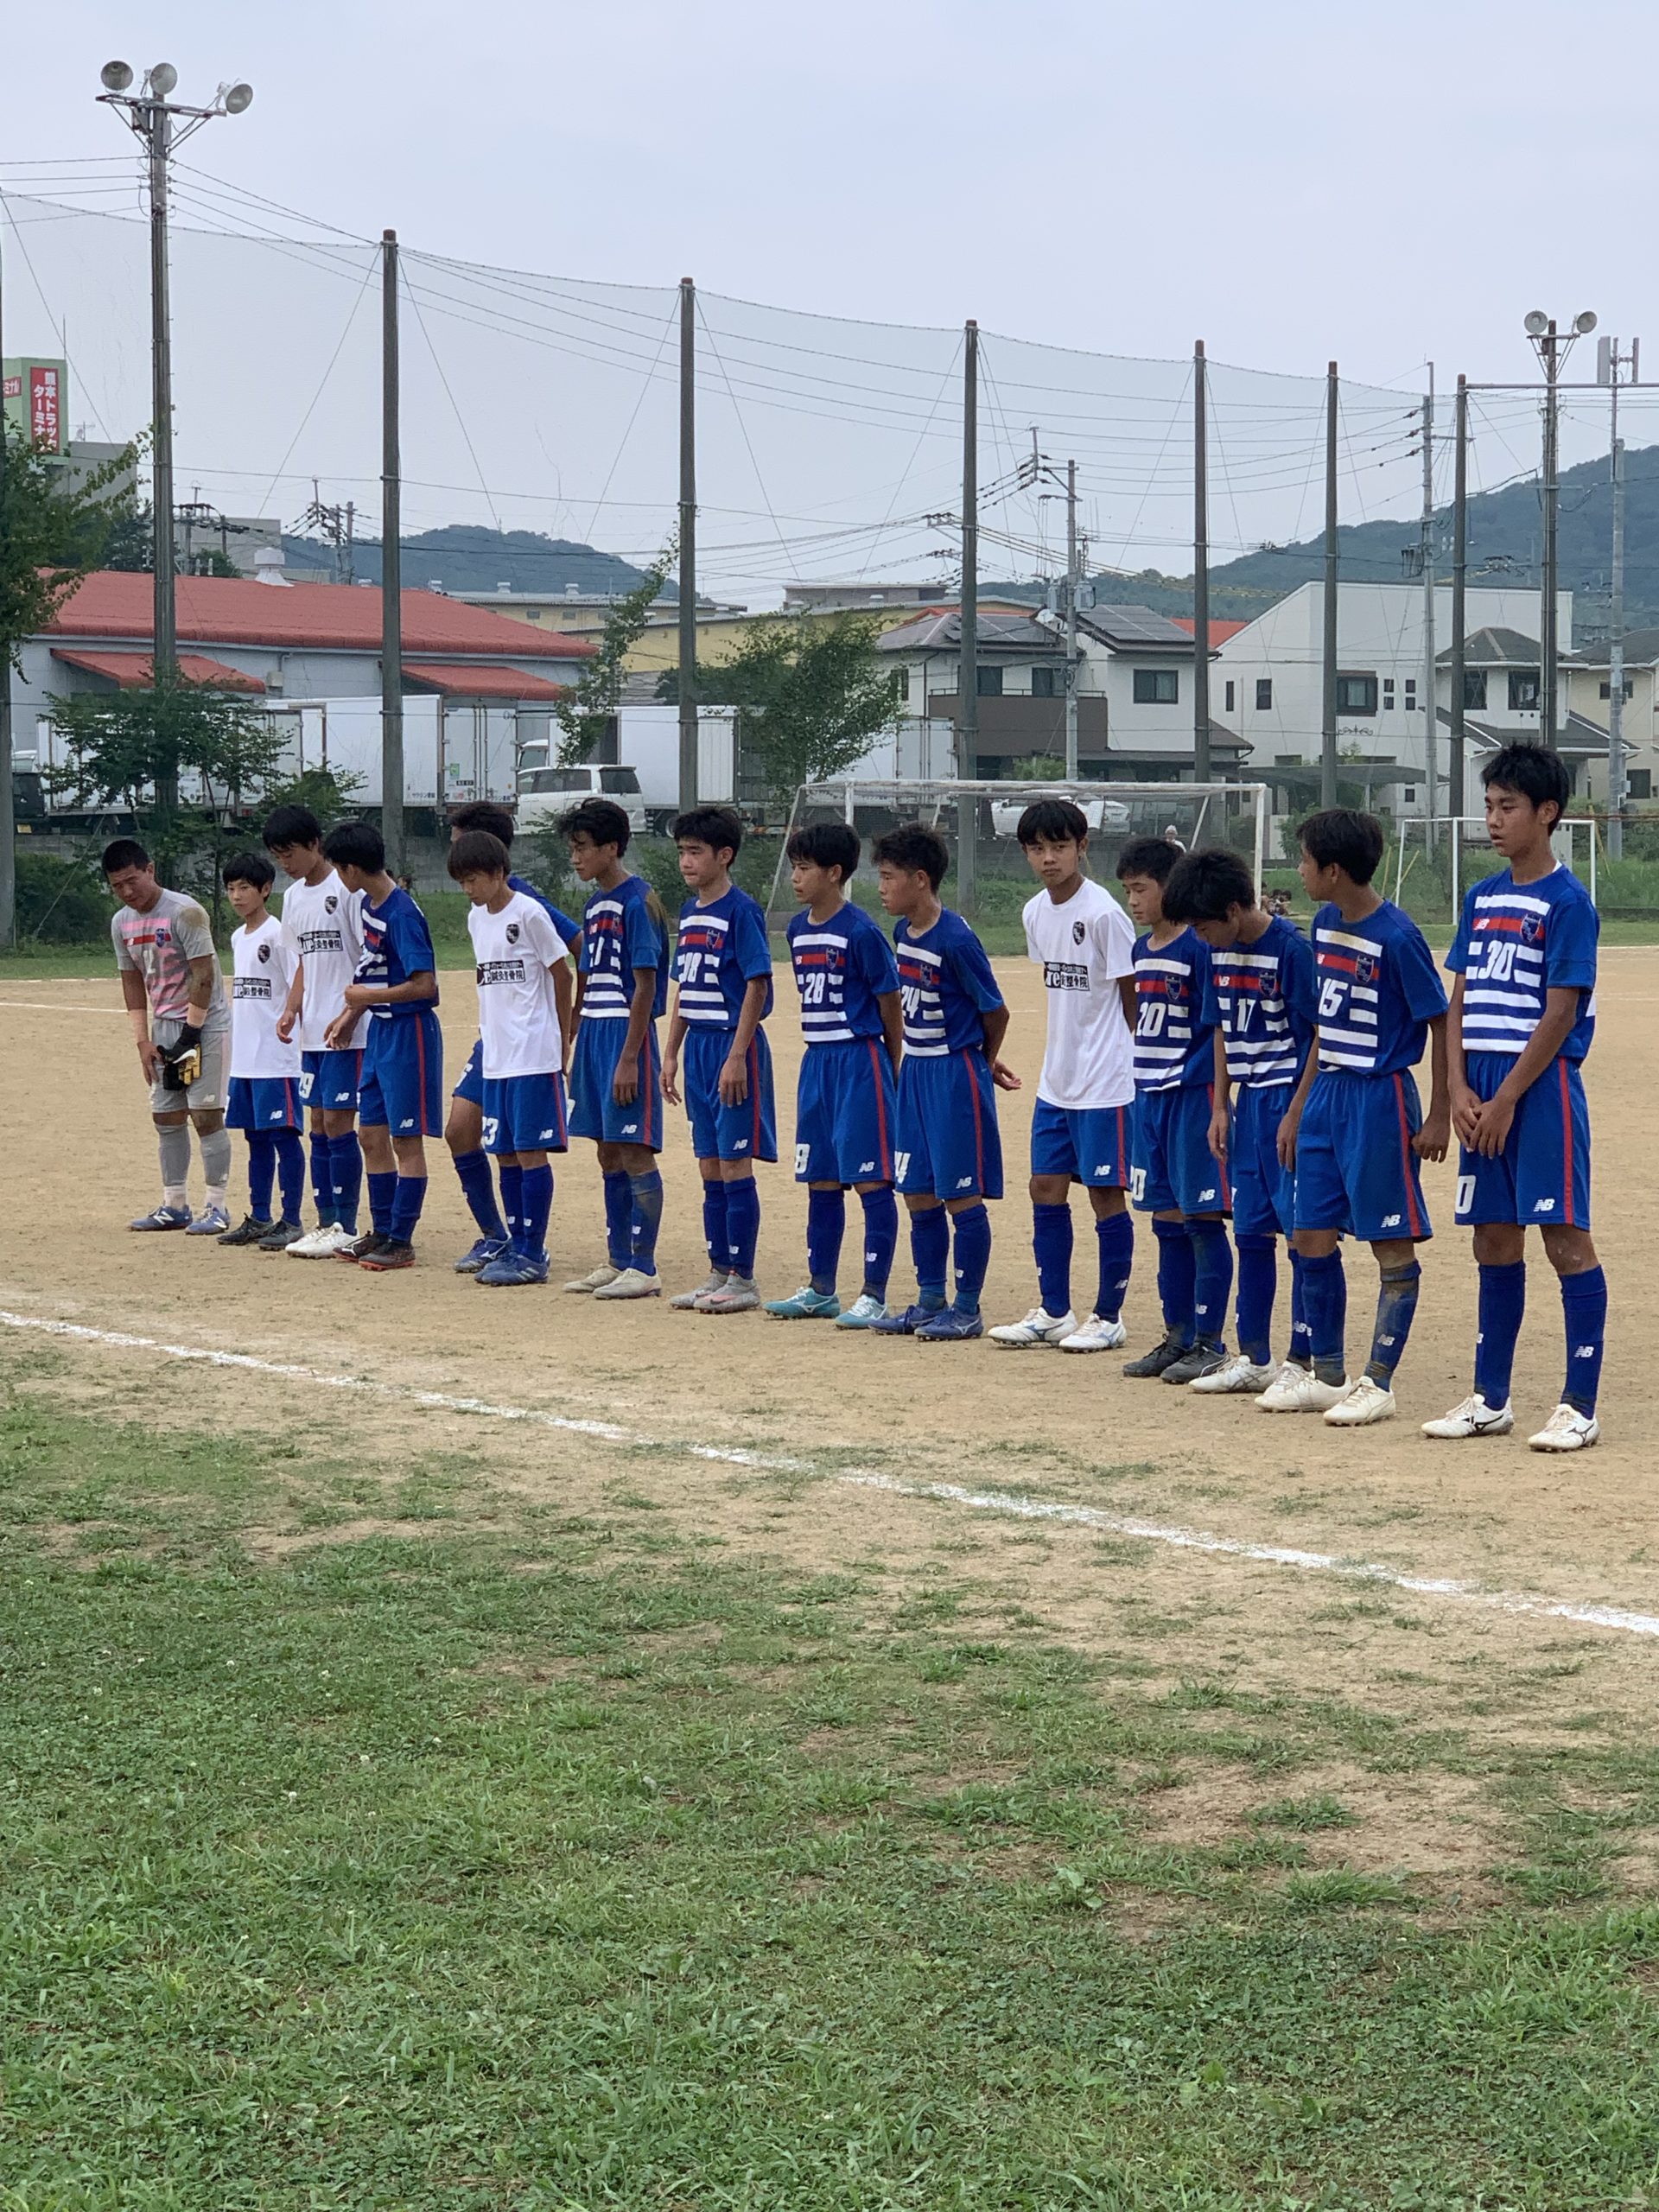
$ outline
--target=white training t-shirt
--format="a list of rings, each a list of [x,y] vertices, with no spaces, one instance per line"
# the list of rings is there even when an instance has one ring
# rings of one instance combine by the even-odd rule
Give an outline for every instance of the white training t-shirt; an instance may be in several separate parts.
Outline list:
[[[298,1046],[305,1052],[325,1051],[325,1034],[331,1022],[343,1010],[345,988],[352,982],[363,950],[361,919],[363,893],[348,892],[332,868],[315,887],[295,880],[284,891],[281,923],[290,948],[304,964],[303,1001],[296,1034]]]
[[[244,924],[232,935],[232,1038],[230,1074],[232,1078],[278,1079],[297,1077],[301,1072],[301,1049],[296,1041],[282,1042],[276,1027],[292,982],[296,959],[280,920],[269,915],[256,930]]]
[[[1042,967],[1046,999],[1046,1046],[1037,1091],[1039,1099],[1067,1109],[1104,1109],[1128,1103],[1134,1098],[1133,1033],[1123,1014],[1117,981],[1134,972],[1134,930],[1126,912],[1103,887],[1085,878],[1071,898],[1058,905],[1041,889],[1022,910],[1030,959]]]
[[[488,1081],[552,1073],[563,1068],[564,1052],[550,967],[565,961],[567,950],[542,904],[517,892],[498,912],[479,904],[470,907],[467,919],[475,953],[483,1077]]]

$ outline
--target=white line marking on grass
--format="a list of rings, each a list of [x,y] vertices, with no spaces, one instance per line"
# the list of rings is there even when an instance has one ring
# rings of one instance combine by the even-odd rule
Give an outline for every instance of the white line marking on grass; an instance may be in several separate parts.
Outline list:
[[[1096,1508],[943,1483],[914,1483],[867,1469],[841,1469],[828,1477],[837,1483],[1017,1518],[1081,1527],[1189,1551],[1331,1575],[1516,1615],[1560,1619],[1647,1637],[1659,1637],[1659,1617],[1620,1608],[1557,1600],[1535,1593],[1491,1592],[1463,1580],[1414,1575],[1389,1567],[1290,1547],[1265,1544],[1112,1514]],[[364,1394],[433,1409],[528,1424],[626,1447],[676,1452],[712,1462],[770,1471],[815,1473],[813,1462],[732,1447],[666,1441],[610,1423],[410,1387],[203,1346],[188,1345],[0,1309],[0,1326],[122,1350],[150,1351],[172,1358]]]

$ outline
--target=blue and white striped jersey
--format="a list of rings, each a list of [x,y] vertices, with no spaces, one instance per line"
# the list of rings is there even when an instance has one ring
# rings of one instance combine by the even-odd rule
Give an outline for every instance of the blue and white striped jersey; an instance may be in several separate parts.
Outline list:
[[[1560,1050],[1563,1058],[1582,1061],[1594,1033],[1599,915],[1586,889],[1569,869],[1559,865],[1550,874],[1519,887],[1508,868],[1478,883],[1467,893],[1446,967],[1465,977],[1461,1025],[1465,1052],[1519,1055],[1544,1015],[1549,988],[1577,988],[1580,994],[1579,1016]]]
[[[786,931],[801,1001],[804,1039],[806,1046],[844,1042],[857,1038],[880,1038],[883,1033],[878,998],[899,990],[899,977],[892,950],[880,927],[863,911],[848,900],[823,922],[815,921],[806,908],[791,918]]]
[[[672,973],[678,988],[677,1011],[689,1026],[736,1030],[749,981],[765,976],[767,983],[761,1019],[772,1012],[772,960],[763,910],[753,897],[734,885],[721,897],[705,905],[689,899],[680,912]]]
[[[1447,1001],[1426,941],[1414,920],[1391,901],[1382,900],[1372,912],[1358,920],[1344,921],[1334,903],[1321,906],[1314,918],[1313,937],[1318,987],[1319,1068],[1382,1076],[1415,1066],[1423,1054],[1427,1021],[1446,1012]]]
[[[1203,1011],[1210,975],[1211,950],[1188,925],[1167,944],[1154,949],[1149,934],[1137,939],[1134,948],[1136,1014],[1134,1043],[1134,1073],[1137,1090],[1157,1090],[1210,1083],[1213,1077],[1213,1021],[1205,1022]]]
[[[643,878],[631,874],[613,890],[595,889],[586,904],[580,944],[579,968],[584,980],[582,1019],[626,1020],[630,1013],[636,969],[655,968],[657,974],[652,1013],[660,1015],[666,1005],[668,957],[667,931],[651,912],[651,888]]]
[[[921,938],[913,935],[907,919],[898,920],[893,931],[903,1014],[906,1056],[932,1058],[984,1048],[983,1014],[1001,1007],[1004,1002],[982,945],[969,923],[947,908]]]
[[[1211,951],[1211,980],[1205,1003],[1205,1018],[1218,1027],[1224,1038],[1228,1076],[1235,1086],[1266,1087],[1295,1083],[1301,1072],[1314,1027],[1316,998],[1313,947],[1288,919],[1275,915],[1255,942]]]

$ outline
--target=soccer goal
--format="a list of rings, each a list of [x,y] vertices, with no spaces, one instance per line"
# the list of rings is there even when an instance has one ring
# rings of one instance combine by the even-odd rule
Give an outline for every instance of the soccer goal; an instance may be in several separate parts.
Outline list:
[[[791,811],[790,829],[823,821],[843,821],[856,830],[868,856],[868,842],[901,823],[921,822],[944,836],[952,857],[944,896],[963,912],[1012,919],[1032,891],[1032,877],[1015,833],[1023,810],[1039,799],[1069,798],[1080,807],[1089,825],[1091,874],[1109,881],[1121,846],[1133,836],[1163,836],[1189,850],[1201,845],[1227,844],[1249,861],[1258,885],[1267,857],[1270,810],[1268,786],[1252,784],[1093,781],[974,781],[861,779],[802,785]],[[779,926],[792,909],[785,856],[780,853],[768,906],[768,920]],[[868,880],[861,904],[874,902]]]
[[[1377,883],[1419,920],[1453,920],[1471,885],[1497,872],[1501,865],[1488,840],[1484,816],[1409,818],[1392,825],[1390,849]],[[1594,904],[1599,898],[1599,823],[1587,817],[1567,817],[1560,822],[1551,838],[1555,857],[1584,881]]]

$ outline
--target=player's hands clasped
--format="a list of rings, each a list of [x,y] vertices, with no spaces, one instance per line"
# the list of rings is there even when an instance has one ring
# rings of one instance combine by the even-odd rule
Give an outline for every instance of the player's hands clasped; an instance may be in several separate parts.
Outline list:
[[[1484,1156],[1497,1157],[1502,1151],[1511,1129],[1516,1110],[1516,1101],[1506,1099],[1501,1088],[1491,1099],[1478,1104],[1477,1124],[1470,1147]]]
[[[1471,1086],[1465,1084],[1454,1087],[1450,1105],[1452,1123],[1462,1142],[1473,1148],[1482,1111],[1482,1102]]]

